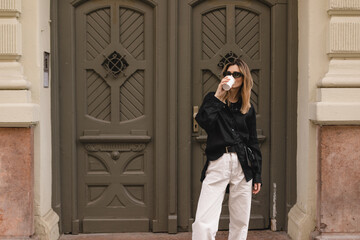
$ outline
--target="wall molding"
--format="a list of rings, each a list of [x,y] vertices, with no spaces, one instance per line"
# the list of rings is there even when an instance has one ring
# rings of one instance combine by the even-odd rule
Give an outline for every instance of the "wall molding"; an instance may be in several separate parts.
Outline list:
[[[360,108],[360,102],[314,102],[309,104],[309,118],[313,123],[321,125],[360,125],[360,111],[353,111]]]
[[[23,69],[22,65],[18,62],[0,62],[0,90],[6,90],[25,89],[29,89],[31,85],[31,83],[27,80],[23,74]]]
[[[0,26],[0,59],[3,60],[16,60],[20,58],[22,50],[21,47],[21,24],[19,23],[1,23]]]
[[[360,1],[358,0],[330,0],[330,9],[339,10],[345,10],[343,9],[350,10],[360,10]]]
[[[360,56],[360,17],[331,17],[330,24],[330,45],[329,54],[332,54],[332,56],[340,56],[343,54],[358,56]]]
[[[360,0],[329,0],[329,5],[328,14],[330,17],[329,40],[329,48],[328,53],[329,57],[344,57],[355,58],[360,57]]]
[[[38,104],[28,103],[0,103],[0,127],[27,127],[38,124],[40,120],[40,107]]]
[[[358,59],[360,56],[360,0],[329,0],[329,6],[328,13],[330,17],[329,23],[328,48],[328,56],[331,58],[329,64],[329,69],[325,76],[317,82],[317,87],[316,102],[309,103],[309,118],[314,124],[325,125],[332,124],[337,125],[360,124],[360,114],[353,110],[360,108],[360,103],[358,95],[360,91],[360,60]]]
[[[360,10],[328,10],[328,14],[332,16],[333,15],[360,15]]]
[[[19,17],[19,16],[21,12],[21,0],[0,0],[0,16],[5,17]]]

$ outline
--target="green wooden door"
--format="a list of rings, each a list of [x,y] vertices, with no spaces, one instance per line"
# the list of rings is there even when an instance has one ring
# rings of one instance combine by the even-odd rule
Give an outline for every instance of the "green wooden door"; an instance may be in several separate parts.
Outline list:
[[[157,30],[162,31],[163,22],[155,24],[156,9],[165,5],[165,1],[158,1],[157,5],[151,1],[137,1],[97,0],[81,1],[65,0],[58,2],[59,6],[60,71],[59,76],[61,127],[61,152],[63,187],[62,216],[64,231],[74,233],[151,231],[160,219],[162,201],[166,201],[166,195],[158,191],[154,191],[154,184],[161,185],[154,175],[157,171],[154,165],[163,166],[161,162],[167,154],[166,149],[158,146],[166,146],[166,138],[162,137],[166,132],[166,128],[156,127],[166,119],[166,111],[160,111],[154,108],[166,102],[166,91],[154,87],[166,80],[162,72],[159,75],[155,67],[165,63],[165,58],[155,58],[166,52],[163,47],[156,48],[155,37]],[[157,199],[155,207],[154,199]]]
[[[76,47],[75,52],[77,68],[76,72],[77,106],[76,116],[77,128],[78,203],[78,215],[82,222],[83,232],[149,231],[152,201],[153,131],[153,60],[153,32],[148,30],[153,26],[152,9],[145,4],[121,4],[117,1],[90,1],[77,7],[75,12],[76,32]]]

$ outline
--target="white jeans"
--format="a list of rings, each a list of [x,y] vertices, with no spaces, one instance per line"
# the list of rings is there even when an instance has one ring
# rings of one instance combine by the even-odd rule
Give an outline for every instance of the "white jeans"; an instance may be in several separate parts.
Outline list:
[[[252,180],[246,182],[244,174],[236,153],[225,153],[220,158],[214,161],[210,161],[206,174],[206,178],[203,181],[196,214],[195,221],[192,225],[192,240],[215,240],[215,236],[218,229],[220,214],[227,184],[230,183],[229,206],[230,219],[229,232],[229,240],[246,240],[247,236],[251,205],[252,191]]]

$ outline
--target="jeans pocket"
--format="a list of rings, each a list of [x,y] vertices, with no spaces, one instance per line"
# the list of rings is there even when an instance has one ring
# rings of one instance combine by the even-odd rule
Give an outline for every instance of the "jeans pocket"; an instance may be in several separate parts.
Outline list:
[[[221,160],[222,156],[218,158],[219,159],[209,161],[209,164],[207,168],[206,174],[211,171],[216,170],[220,170],[219,166],[220,168],[219,164]]]

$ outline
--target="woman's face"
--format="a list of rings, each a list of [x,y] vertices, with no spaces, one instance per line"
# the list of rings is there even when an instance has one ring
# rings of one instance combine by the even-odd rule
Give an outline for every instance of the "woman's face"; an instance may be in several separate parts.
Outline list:
[[[235,82],[232,87],[233,88],[240,88],[243,82],[243,77],[241,76],[242,77],[235,78]],[[230,66],[229,66],[227,71],[232,72],[230,73],[237,72],[241,72],[238,66],[239,65],[232,65]]]

